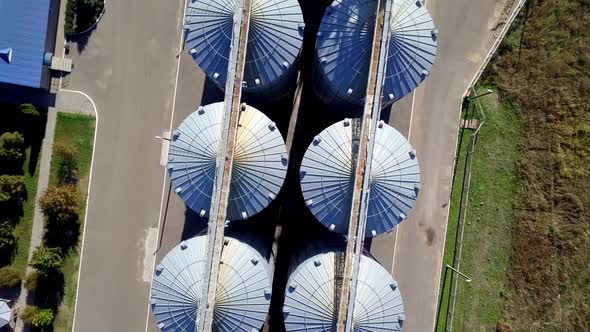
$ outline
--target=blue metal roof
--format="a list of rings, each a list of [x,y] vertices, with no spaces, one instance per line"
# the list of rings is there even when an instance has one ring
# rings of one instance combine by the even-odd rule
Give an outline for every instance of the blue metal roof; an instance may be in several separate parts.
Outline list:
[[[325,103],[339,103],[344,102],[359,106],[364,105],[374,30],[376,7],[377,2],[373,0],[334,0],[327,9],[318,30],[316,65],[313,72],[318,79],[314,88]],[[400,99],[412,91],[428,76],[436,54],[438,33],[427,10],[420,0],[401,0],[393,2],[389,31],[390,35],[386,71],[384,82],[382,105],[384,107]]]
[[[346,119],[329,126],[315,138],[305,154],[300,169],[301,188],[306,204],[317,219],[329,229],[344,235],[348,234],[348,228],[352,197],[353,180],[352,149],[352,121],[359,121]],[[370,178],[369,201],[365,237],[372,237],[389,231],[405,220],[415,204],[420,187],[420,175],[419,164],[415,152],[407,140],[396,129],[380,121],[377,128]]]
[[[273,90],[288,83],[288,79],[295,68],[302,44],[304,25],[303,16],[297,0],[253,0],[252,5],[243,87],[246,94],[265,94],[272,95]],[[188,52],[209,78],[223,88],[226,80],[234,14],[236,7],[236,0],[192,0],[189,5],[185,19],[185,36]]]
[[[0,56],[0,82],[37,88],[41,87],[42,82],[43,62],[48,25],[50,0],[0,0],[0,50],[12,49],[11,61],[7,61],[8,56]]]

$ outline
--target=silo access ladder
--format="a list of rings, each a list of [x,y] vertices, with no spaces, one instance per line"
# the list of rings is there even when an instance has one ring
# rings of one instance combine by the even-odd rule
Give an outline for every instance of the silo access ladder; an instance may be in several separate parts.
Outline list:
[[[351,332],[354,326],[353,315],[361,256],[364,244],[369,194],[369,185],[371,169],[371,164],[377,125],[380,115],[384,77],[388,50],[389,30],[389,24],[392,4],[392,0],[377,0],[377,13],[372,46],[371,59],[363,114],[359,122],[354,121],[360,126],[353,129],[353,139],[352,164],[355,169],[353,176],[353,192],[348,234],[346,240],[346,250],[342,258],[344,262],[338,265],[344,270],[340,271],[341,285],[335,299],[338,307],[336,314],[336,327],[338,332]]]
[[[197,315],[196,331],[212,331],[214,307],[219,269],[224,242],[224,236],[234,153],[239,117],[242,108],[241,101],[242,84],[246,59],[246,48],[248,37],[252,0],[238,0],[236,4],[236,10],[234,15],[230,54],[224,100],[225,105],[222,123],[222,134],[219,153],[217,158],[211,205],[211,211],[208,222],[207,243],[207,256],[203,279],[203,297],[198,306]]]

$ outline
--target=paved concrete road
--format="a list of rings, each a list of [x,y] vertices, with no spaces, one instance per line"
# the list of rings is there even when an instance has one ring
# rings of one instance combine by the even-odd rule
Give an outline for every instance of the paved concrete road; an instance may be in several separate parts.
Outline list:
[[[399,282],[404,298],[407,315],[404,331],[409,332],[433,331],[435,320],[442,258],[444,246],[451,181],[461,96],[494,42],[493,30],[504,6],[504,0],[428,0],[427,5],[440,33],[437,59],[430,76],[421,87],[416,90],[410,130],[410,141],[417,151],[422,173],[422,189],[416,208],[410,215],[408,220],[398,227],[397,231],[373,240],[372,253],[388,268],[392,268],[394,276]],[[408,135],[407,125],[413,105],[406,99],[394,106],[390,122]]]
[[[205,82],[205,75],[190,56],[186,50],[181,53],[179,76],[173,124],[173,128],[177,128],[180,123],[201,104],[202,100]],[[167,179],[164,191],[163,211],[157,255],[156,256],[156,263],[159,263],[166,254],[173,248],[180,243],[181,239],[186,238],[187,227],[187,210],[182,200],[175,193],[170,191],[171,182]],[[147,319],[145,331],[156,332],[160,332],[156,326],[154,316],[149,312]],[[224,94],[220,94],[222,100]],[[199,226],[205,227],[204,223]]]
[[[148,301],[148,289],[152,272],[164,173],[159,165],[161,144],[154,136],[169,128],[172,108],[177,59],[184,0],[127,0],[107,2],[106,14],[85,44],[84,37],[79,51],[73,44],[69,56],[73,58],[75,71],[64,80],[65,88],[84,91],[94,99],[98,110],[98,127],[82,258],[80,280],[74,329],[81,332],[104,331],[141,331],[145,329]]]
[[[92,182],[92,193],[88,213],[75,326],[75,331],[144,331],[146,322],[148,294],[156,244],[164,170],[159,165],[161,142],[152,139],[170,125],[183,1],[130,0],[108,2],[107,12],[80,55],[71,47],[76,70],[65,82],[67,88],[85,91],[93,98],[99,111],[98,135]],[[404,132],[411,132],[411,141],[419,153],[423,174],[423,189],[417,208],[406,223],[399,228],[395,258],[392,251],[395,233],[373,241],[374,255],[388,267],[394,266],[394,273],[403,290],[409,319],[404,331],[429,331],[433,327],[447,208],[442,206],[448,199],[460,96],[492,42],[490,29],[498,13],[496,0],[444,0],[430,0],[429,6],[440,31],[439,55],[431,76],[416,93],[413,118],[410,122],[412,100],[408,98],[397,104],[391,119]],[[174,125],[199,104],[203,87],[203,75],[185,55],[182,59]],[[180,223],[169,223],[165,228],[162,253],[174,245],[183,230]],[[175,195],[171,195],[168,220],[184,220],[184,207]]]

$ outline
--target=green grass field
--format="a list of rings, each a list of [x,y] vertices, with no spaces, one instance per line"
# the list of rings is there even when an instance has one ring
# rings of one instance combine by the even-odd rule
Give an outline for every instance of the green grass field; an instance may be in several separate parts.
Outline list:
[[[524,136],[517,111],[509,101],[500,99],[496,93],[472,100],[473,106],[483,109],[485,121],[477,136],[471,163],[471,179],[468,200],[465,212],[465,221],[460,270],[474,280],[470,284],[459,278],[457,285],[457,294],[453,324],[453,331],[470,331],[493,330],[502,316],[503,304],[503,296],[511,249],[511,231],[515,218],[514,204],[517,188],[517,169],[521,143]],[[444,263],[452,265],[455,249],[463,175],[467,145],[465,136],[472,131],[466,131],[458,153],[459,157],[454,181],[445,252]],[[445,331],[446,315],[451,283],[450,270],[446,275],[443,269],[443,288],[437,331]],[[482,87],[479,92],[486,91]],[[464,200],[467,193],[463,192]]]
[[[34,214],[35,200],[37,189],[39,167],[39,163],[37,163],[34,174],[30,174],[28,171],[31,157],[31,149],[30,147],[26,149],[26,160],[23,166],[27,193],[27,199],[23,203],[23,215],[20,219],[19,223],[16,224],[14,231],[14,235],[17,239],[17,249],[11,265],[12,266],[24,273],[27,267],[28,257],[31,237],[32,223]],[[41,159],[40,155],[38,160]]]
[[[449,216],[447,228],[447,235],[443,260],[443,266],[449,265],[453,265],[455,246],[457,235],[457,230],[459,223],[459,217],[461,194],[464,183],[464,179],[466,159],[470,141],[470,131],[461,129],[459,133],[459,138],[457,152],[457,157],[454,174],[450,209],[449,210]],[[446,323],[446,313],[448,309],[449,301],[448,302],[451,282],[451,278],[450,274],[445,273],[446,268],[443,268],[441,279],[441,289],[442,295],[438,310],[437,331],[443,331]]]
[[[90,116],[64,113],[58,113],[55,134],[55,143],[70,143],[77,147],[78,151],[77,161],[78,163],[78,189],[81,195],[80,216],[81,229],[82,231],[85,219],[85,210],[88,187],[88,183],[92,158],[94,134],[95,130],[95,118]],[[55,331],[70,331],[72,327],[77,286],[77,282],[79,267],[79,248],[67,254],[62,271],[64,275],[65,285],[63,301],[59,308],[54,325]],[[58,180],[57,170],[60,163],[60,159],[54,151],[51,163],[50,184],[57,184]]]

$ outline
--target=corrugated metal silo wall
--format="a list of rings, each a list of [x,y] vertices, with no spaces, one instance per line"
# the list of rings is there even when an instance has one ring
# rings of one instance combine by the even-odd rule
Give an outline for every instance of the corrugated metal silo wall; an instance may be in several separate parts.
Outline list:
[[[299,59],[305,27],[301,10],[296,0],[253,0],[250,22],[249,38],[243,85],[243,100],[250,104],[268,103],[284,97],[293,90],[299,66]],[[188,52],[213,83],[221,90],[225,88],[229,54],[230,50],[233,12],[235,7],[235,0],[198,0],[190,2],[185,21],[185,38]]]
[[[366,90],[374,25],[376,6],[377,2],[372,0],[335,0],[327,10],[322,20],[319,31],[313,70],[314,76],[314,90],[323,102],[344,110],[362,107]]]

